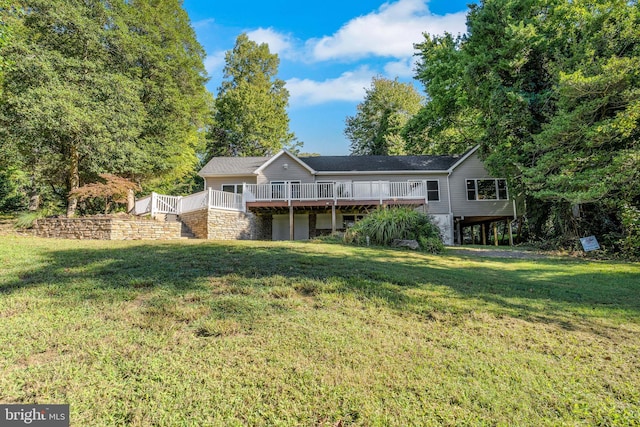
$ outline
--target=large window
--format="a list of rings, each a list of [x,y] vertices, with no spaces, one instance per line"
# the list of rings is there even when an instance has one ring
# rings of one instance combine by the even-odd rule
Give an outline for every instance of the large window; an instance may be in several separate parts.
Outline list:
[[[222,191],[225,192],[233,193],[238,194],[242,194],[243,190],[243,184],[223,184],[221,187]]]
[[[508,196],[506,180],[502,179],[467,179],[466,182],[467,200],[508,200]]]

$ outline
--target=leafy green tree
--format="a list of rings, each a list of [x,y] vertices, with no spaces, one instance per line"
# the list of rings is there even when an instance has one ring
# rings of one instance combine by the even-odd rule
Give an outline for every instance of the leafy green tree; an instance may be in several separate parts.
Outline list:
[[[414,154],[453,154],[463,152],[479,143],[483,134],[483,129],[480,123],[480,110],[470,103],[465,74],[465,52],[459,48],[465,39],[447,34],[440,36],[431,36],[427,34],[423,42],[415,45],[419,58],[416,77],[423,85],[428,100],[406,124],[402,132],[408,152]]]
[[[237,39],[234,48],[226,53],[226,65],[224,69],[224,78],[215,101],[215,109],[208,144],[207,156],[258,156],[272,154],[283,148],[292,148],[297,145],[294,134],[289,131],[289,119],[286,111],[289,95],[284,81],[276,77],[278,71],[279,61],[277,54],[270,53],[268,44],[258,44],[250,40],[246,34],[241,34]]]
[[[25,12],[11,43],[1,48],[2,55],[12,63],[5,74],[0,115],[1,145],[18,153],[22,164],[32,177],[33,193],[39,194],[48,186],[64,200],[84,182],[92,182],[100,173],[110,172],[138,180],[159,179],[188,171],[198,162],[194,152],[202,145],[201,131],[208,111],[202,50],[199,46],[178,1],[137,0],[108,2],[101,1],[23,0],[17,7]],[[67,214],[72,217],[77,207],[77,198],[72,196],[68,199]]]
[[[421,60],[418,77],[424,84],[429,100],[428,104],[405,129],[415,151],[430,151],[431,140],[444,137],[453,127],[461,135],[471,135],[467,143],[480,143],[487,165],[494,174],[510,177],[512,192],[523,194],[528,199],[530,226],[538,235],[566,242],[575,241],[575,236],[592,233],[608,236],[623,235],[624,213],[632,211],[640,204],[640,192],[637,185],[640,153],[638,142],[640,81],[637,67],[640,51],[639,9],[637,1],[611,0],[587,0],[570,2],[559,0],[486,0],[470,8],[467,35],[456,40],[450,37],[428,37],[418,47]],[[467,144],[453,132],[453,144]]]
[[[408,120],[417,113],[422,104],[422,97],[415,89],[411,83],[400,83],[398,79],[392,80],[381,77],[374,77],[370,88],[366,89],[365,99],[357,107],[357,112],[355,116],[347,117],[344,133],[351,142],[350,146],[351,154],[358,155],[400,155],[405,153],[405,141],[401,133]]]
[[[140,85],[139,99],[144,108],[144,119],[138,140],[143,156],[137,168],[129,171],[111,171],[142,183],[146,189],[170,192],[174,190],[174,183],[179,183],[190,176],[199,163],[198,155],[206,149],[205,128],[209,124],[212,107],[212,96],[204,87],[208,79],[203,63],[205,52],[197,40],[187,14],[182,8],[180,0],[132,0],[126,9],[129,32],[121,64],[129,68]]]

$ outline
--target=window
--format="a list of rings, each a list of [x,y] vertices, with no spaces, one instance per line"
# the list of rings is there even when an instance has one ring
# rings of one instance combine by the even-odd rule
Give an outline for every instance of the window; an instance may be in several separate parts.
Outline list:
[[[418,195],[422,196],[424,185],[426,182],[426,195],[428,201],[439,201],[439,180],[428,180],[426,181],[414,181],[410,182],[411,194],[418,196]]]
[[[467,200],[508,200],[506,180],[502,179],[467,179],[466,182]]]
[[[223,184],[221,187],[222,191],[237,194],[242,194],[243,190],[243,184]]]
[[[426,182],[427,188],[427,200],[430,201],[439,201],[439,182],[436,180],[431,180]]]

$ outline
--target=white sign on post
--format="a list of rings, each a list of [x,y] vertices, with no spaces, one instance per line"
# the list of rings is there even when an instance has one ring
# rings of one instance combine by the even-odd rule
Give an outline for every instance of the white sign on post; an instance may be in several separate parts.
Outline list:
[[[585,252],[593,251],[596,250],[600,249],[600,246],[595,236],[588,236],[586,237],[580,238],[580,241]]]

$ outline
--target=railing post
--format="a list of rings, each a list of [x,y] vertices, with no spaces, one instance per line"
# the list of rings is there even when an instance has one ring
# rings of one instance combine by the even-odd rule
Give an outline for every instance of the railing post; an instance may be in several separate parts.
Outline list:
[[[151,210],[150,215],[151,213],[151,218],[154,218],[155,220],[156,206],[156,202],[157,196],[155,192],[152,192],[151,195]]]
[[[177,210],[176,214],[179,215],[182,213],[182,201],[183,197],[181,196],[179,196],[177,206],[176,208]]]
[[[379,200],[381,206],[383,203],[382,186],[382,181],[378,181],[378,184]]]
[[[244,212],[246,212],[246,193],[247,191],[246,184],[244,181],[242,185],[243,190],[242,193],[241,210]]]
[[[425,200],[425,205],[429,204],[428,203],[428,193],[427,182],[426,180],[422,180],[423,196]]]
[[[208,188],[207,199],[207,209],[211,208],[213,206],[211,206],[213,199],[212,187],[210,187]]]

